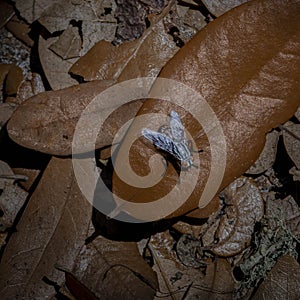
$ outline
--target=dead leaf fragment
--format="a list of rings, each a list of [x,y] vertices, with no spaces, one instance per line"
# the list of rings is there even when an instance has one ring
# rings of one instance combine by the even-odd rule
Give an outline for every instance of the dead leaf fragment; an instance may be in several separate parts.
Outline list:
[[[291,122],[289,122],[283,126],[283,136],[284,144],[288,154],[297,167],[297,169],[300,169],[300,124],[295,124]]]
[[[58,284],[62,283],[64,279],[63,273],[55,269],[54,265],[59,264],[71,269],[75,259],[85,241],[91,218],[91,206],[82,195],[75,180],[70,159],[64,159],[52,158],[44,173],[40,182],[30,199],[17,226],[17,230],[11,237],[2,256],[0,272],[0,287],[2,299],[10,299],[23,298],[27,299],[48,298],[56,294],[54,287],[46,284],[43,280],[44,276]]]
[[[132,242],[121,242],[108,240],[103,237],[97,237],[95,240],[83,248],[80,254],[77,258],[72,274],[94,294],[100,299],[153,299],[158,287],[156,275],[139,254],[136,243]]]
[[[63,59],[65,60],[68,59],[75,58],[80,56],[81,46],[81,39],[78,30],[78,28],[71,26],[70,26],[60,35],[58,40],[51,45],[49,49],[50,49]]]
[[[0,130],[1,130],[3,126],[10,118],[12,114],[15,110],[17,108],[15,104],[11,103],[0,103]]]
[[[203,0],[203,2],[206,6],[207,8],[210,12],[211,13],[217,17],[232,9],[237,6],[249,1],[250,0],[215,0],[211,1],[207,0]]]
[[[265,171],[271,167],[274,163],[276,158],[277,150],[277,146],[279,138],[279,132],[275,130],[272,131],[266,135],[266,142],[264,148],[259,157],[246,173],[249,174],[259,174]]]
[[[203,235],[204,246],[210,246],[213,253],[217,255],[226,257],[235,255],[248,247],[251,241],[255,224],[262,218],[264,211],[264,207],[263,200],[258,188],[250,179],[244,178],[240,178],[236,180],[221,192],[221,197],[224,198],[225,206],[224,213],[221,217],[216,231],[211,239],[211,232],[209,229],[204,237]],[[216,237],[218,241],[217,244],[211,244],[211,242]]]
[[[183,190],[191,190],[192,194],[180,208],[170,213],[168,217],[179,216],[199,207],[203,207],[208,204],[215,194],[244,173],[258,157],[265,143],[265,133],[285,122],[293,115],[299,106],[300,96],[299,78],[300,74],[300,23],[300,3],[286,0],[255,0],[234,9],[211,22],[202,30],[173,57],[160,72],[159,78],[173,79],[195,89],[211,107],[219,120],[226,139],[226,167],[224,177],[218,191],[215,180],[206,188],[213,162],[210,149],[219,153],[224,147],[211,149],[207,136],[199,124],[188,112],[201,115],[204,107],[194,98],[188,98],[177,85],[173,86],[172,95],[178,99],[177,106],[154,99],[148,99],[137,114],[162,113],[167,116],[172,109],[176,110],[182,118],[184,126],[194,138],[198,149],[204,149],[201,158],[200,172],[195,189],[191,182],[182,183]],[[120,179],[115,171],[113,178],[113,193],[134,203],[149,202],[160,199],[173,189],[176,170],[170,163],[164,177],[157,185],[140,190]],[[129,169],[124,153],[125,149],[130,149],[130,168],[146,177],[150,173],[149,158],[157,152],[154,148],[144,143],[141,138],[132,143],[129,137],[143,129],[137,121],[132,123],[122,143],[115,164]],[[165,87],[158,80],[152,87],[151,93],[158,95]],[[162,125],[157,117],[153,122],[153,128],[157,124],[156,130]],[[215,120],[208,121],[210,128],[216,128]],[[182,200],[175,197],[171,203]],[[284,27],[278,24],[287,24]]]
[[[68,74],[68,70],[77,59],[78,58],[63,59],[50,50],[51,45],[55,44],[58,41],[59,37],[50,38],[46,40],[40,36],[39,38],[38,47],[40,60],[45,74],[50,85],[53,90],[57,90],[65,88],[79,83]]]
[[[26,44],[27,46],[32,47],[34,43],[32,39],[29,37],[28,33],[29,33],[31,29],[30,29],[29,25],[23,22],[16,16],[14,16],[6,25],[6,29],[11,32],[14,36]]]
[[[13,17],[15,13],[12,5],[4,1],[1,1],[0,4],[0,28],[1,28]]]
[[[101,41],[94,46],[88,53],[77,61],[68,72],[83,77],[86,81],[107,79],[105,80],[117,79],[120,81],[127,80],[132,78],[149,76],[156,77],[161,69],[168,60],[177,52],[178,48],[173,41],[171,36],[167,34],[162,21],[156,22],[145,31],[142,37],[134,41],[124,43],[118,46],[114,46],[106,41]]]
[[[292,256],[286,255],[281,257],[269,273],[254,295],[252,299],[258,300],[261,299],[272,299],[276,300],[287,299],[299,299],[300,295],[300,288],[299,290],[300,283],[300,268],[298,263]]]
[[[4,232],[5,231],[12,226],[17,215],[19,211],[25,202],[25,201],[27,197],[28,193],[18,186],[13,184],[6,184],[2,191],[1,189],[0,202],[0,209],[1,213],[0,222],[0,232]]]

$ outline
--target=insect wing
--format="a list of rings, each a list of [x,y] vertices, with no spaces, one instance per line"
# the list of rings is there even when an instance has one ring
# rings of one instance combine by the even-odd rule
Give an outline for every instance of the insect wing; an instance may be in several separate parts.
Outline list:
[[[151,129],[144,128],[142,131],[143,136],[149,140],[157,147],[177,157],[177,156],[174,150],[175,146],[175,144],[172,139],[167,136],[164,134],[155,131],[149,130]]]
[[[175,142],[185,142],[186,140],[185,130],[180,117],[177,112],[173,111],[171,111],[170,116],[170,125],[173,138]]]

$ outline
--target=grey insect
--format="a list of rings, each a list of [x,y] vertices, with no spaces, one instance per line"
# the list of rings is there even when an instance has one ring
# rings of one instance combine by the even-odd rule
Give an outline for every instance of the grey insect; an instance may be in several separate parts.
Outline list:
[[[189,143],[186,138],[185,129],[181,121],[180,117],[176,111],[172,110],[170,114],[170,126],[164,125],[160,128],[158,132],[145,128],[142,129],[142,135],[147,139],[152,142],[155,146],[167,152],[172,155],[178,160],[180,161],[182,170],[186,170],[193,166],[191,151],[192,153],[191,147],[189,147]],[[201,150],[196,152],[201,152]]]

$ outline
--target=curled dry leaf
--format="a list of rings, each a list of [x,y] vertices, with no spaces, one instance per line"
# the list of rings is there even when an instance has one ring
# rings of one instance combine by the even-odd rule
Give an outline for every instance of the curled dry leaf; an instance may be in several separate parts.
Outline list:
[[[279,138],[279,132],[275,130],[272,131],[266,135],[266,142],[264,148],[259,157],[256,161],[249,169],[246,173],[249,174],[258,174],[262,173],[271,167],[274,163],[276,158],[277,150],[277,146]]]
[[[170,101],[176,98],[178,106],[171,106],[169,102],[148,99],[137,114],[160,113],[169,115],[171,109],[175,109],[181,117],[185,128],[195,140],[196,148],[205,150],[200,155],[200,170],[195,189],[189,181],[178,183],[178,175],[173,165],[169,164],[164,178],[156,185],[141,189],[127,184],[125,180],[133,182],[136,175],[145,176],[150,174],[149,157],[158,152],[141,138],[132,143],[131,138],[135,132],[141,132],[143,126],[138,122],[133,122],[122,143],[115,164],[116,168],[133,170],[123,182],[115,171],[113,179],[113,190],[116,195],[132,202],[152,202],[163,197],[173,189],[182,187],[182,191],[192,190],[192,194],[188,198],[178,209],[174,209],[174,203],[183,203],[178,191],[172,199],[168,217],[179,216],[199,207],[204,208],[217,192],[221,190],[247,170],[258,157],[265,143],[265,134],[290,118],[299,106],[300,96],[299,78],[300,74],[300,3],[283,0],[255,0],[240,6],[223,15],[205,27],[170,60],[160,73],[160,77],[176,80],[191,87],[201,95],[211,107],[220,123],[226,140],[226,165],[224,177],[218,190],[217,179],[207,182],[211,171],[212,163],[217,163],[212,158],[212,150],[216,155],[225,150],[225,146],[220,144],[220,140],[209,130],[217,129],[213,119],[204,123],[212,139],[217,139],[216,148],[211,148],[207,137],[200,125],[192,117],[192,113],[206,118],[204,106],[194,97],[187,98],[179,84],[174,84],[169,90],[159,81],[155,82],[151,92],[156,95],[166,92]],[[159,114],[149,122],[157,131],[163,120]],[[123,210],[134,215],[136,211],[129,211],[129,205],[123,206]],[[130,148],[130,167],[127,157],[123,155]],[[218,161],[216,176],[221,172]],[[155,206],[153,215],[158,213],[159,209]],[[147,210],[147,216],[139,216],[147,219],[151,211]],[[194,168],[190,168],[187,173],[194,172]],[[154,166],[158,169],[158,159]],[[161,178],[161,173],[156,175]]]
[[[216,255],[228,257],[239,253],[250,245],[251,240],[254,230],[255,224],[262,218],[264,211],[264,207],[263,200],[258,188],[250,179],[244,178],[239,178],[227,187],[221,194],[224,199],[225,205],[224,213],[221,217],[215,237],[218,241],[217,244],[212,246],[211,249]]]
[[[79,118],[85,107],[99,94],[108,87],[112,85],[113,81],[94,81],[56,91],[50,91],[35,96],[29,99],[19,106],[8,125],[8,133],[13,140],[22,146],[46,153],[57,155],[70,155],[72,152],[72,143],[74,131]],[[137,100],[124,105],[113,99],[98,107],[91,119],[98,121],[108,108],[116,108],[104,123],[96,142],[96,148],[100,148],[112,144],[113,139],[121,125],[133,118],[143,103],[143,100]],[[84,132],[85,136],[81,139],[89,140],[90,136],[90,132],[88,130]],[[87,129],[91,124],[86,124]]]
[[[48,298],[56,294],[54,287],[45,283],[42,279],[45,277],[61,285],[64,279],[63,273],[55,269],[54,264],[63,265],[72,270],[74,261],[85,240],[91,219],[92,207],[81,194],[74,177],[71,159],[65,159],[52,158],[29,202],[17,226],[17,230],[11,237],[4,251],[1,262],[0,275],[0,290],[2,299],[15,299],[19,297],[27,299]]]
[[[284,125],[283,130],[283,138],[285,147],[287,151],[287,152],[297,168],[298,169],[300,169],[300,124],[295,124],[291,122],[289,122]]]
[[[77,258],[72,273],[76,278],[80,282],[84,285],[96,296],[100,299],[153,299],[157,289],[158,285],[156,274],[142,258],[139,253],[136,243],[132,242],[124,242],[112,241],[102,237],[98,237],[87,245],[83,247],[80,254]],[[74,295],[74,291],[69,287]],[[76,292],[78,293],[78,288]]]
[[[176,254],[173,247],[174,241],[168,232],[162,232],[151,237],[150,244],[151,252],[154,258],[154,269],[158,274],[160,289],[159,287],[160,293],[158,293],[159,298],[172,294],[172,299],[184,299],[184,294],[187,299],[198,299],[199,297],[202,299],[232,299],[232,294],[234,287],[234,282],[232,277],[230,264],[224,259],[220,258],[207,265],[204,272],[198,269],[187,267],[177,260]]]
[[[269,273],[254,295],[251,299],[259,300],[260,299],[272,299],[276,300],[287,299],[299,299],[300,295],[300,289],[299,291],[300,281],[300,268],[296,259],[288,255],[284,255],[286,256],[281,257]]]
[[[286,226],[290,231],[293,235],[295,237],[300,241],[300,209],[298,205],[291,195],[289,196],[284,199],[268,200],[267,203],[267,215],[271,216],[278,215],[279,215],[279,218],[284,219]]]

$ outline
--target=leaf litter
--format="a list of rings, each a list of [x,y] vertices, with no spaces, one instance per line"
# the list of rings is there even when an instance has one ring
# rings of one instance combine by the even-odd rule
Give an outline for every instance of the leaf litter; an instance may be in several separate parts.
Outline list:
[[[74,242],[77,249],[68,256],[57,245],[61,245],[63,239],[59,238],[61,231],[63,236],[72,232],[72,226],[63,226],[64,230],[57,224],[57,243],[55,236],[53,243],[62,254],[62,260],[50,255],[51,267],[46,262],[44,267],[29,267],[22,263],[35,260],[37,256],[33,255],[30,259],[22,256],[23,251],[34,254],[35,249],[27,249],[28,245],[23,240],[29,236],[28,240],[41,237],[41,244],[46,240],[40,233],[44,232],[47,207],[51,202],[47,204],[41,203],[55,195],[59,198],[66,193],[62,190],[71,192],[67,198],[74,202],[73,192],[76,188],[65,182],[71,180],[64,166],[69,163],[67,159],[53,158],[40,181],[37,190],[30,198],[28,205],[17,225],[20,232],[12,235],[2,258],[3,265],[7,271],[2,279],[11,283],[15,279],[9,276],[16,270],[7,261],[11,254],[20,251],[20,260],[17,254],[13,259],[16,265],[20,266],[18,274],[26,280],[26,275],[23,271],[33,272],[33,279],[26,288],[17,292],[32,296],[55,295],[55,287],[48,284],[55,281],[60,285],[64,283],[63,273],[53,267],[58,262],[68,268],[79,293],[85,288],[94,295],[98,292],[98,297],[102,299],[104,289],[108,299],[117,285],[115,278],[125,276],[129,280],[131,287],[141,284],[141,289],[132,289],[133,293],[146,292],[152,300],[156,288],[158,297],[164,296],[173,299],[200,297],[216,299],[231,299],[236,285],[232,276],[232,270],[235,265],[244,269],[245,275],[241,285],[251,287],[268,274],[262,285],[258,289],[256,298],[268,291],[268,297],[275,297],[276,292],[272,294],[272,278],[282,278],[274,281],[286,283],[287,275],[280,271],[281,266],[297,270],[298,264],[291,256],[279,256],[289,253],[294,256],[299,230],[299,205],[291,196],[276,199],[274,190],[281,186],[272,168],[275,160],[278,137],[278,132],[273,131],[272,138],[268,139],[263,152],[252,170],[252,175],[246,174],[254,179],[239,178],[235,184],[236,188],[230,187],[222,192],[220,209],[206,222],[202,219],[202,225],[186,225],[186,235],[179,237],[171,231],[172,236],[165,232],[152,236],[148,246],[154,258],[154,269],[158,275],[160,288],[158,290],[154,273],[141,259],[134,243],[116,242],[99,237],[93,242],[84,246],[84,242],[91,217],[90,212],[80,219],[85,225],[86,231],[80,235],[80,241]],[[39,12],[37,5],[32,11],[32,1],[17,1],[17,6],[21,11],[21,15],[31,21],[39,19],[50,31],[61,30],[58,38],[48,38],[50,47],[48,51],[65,60],[81,57],[82,53],[82,37],[88,37],[84,33],[84,28],[92,27],[90,23],[71,23],[67,17],[65,22],[54,18],[54,23],[50,22],[52,15],[47,2]],[[170,43],[181,46],[198,30],[198,25],[204,21],[197,10],[184,7],[177,3],[175,16],[165,18],[159,27],[169,33],[173,30],[173,35],[168,36]],[[51,130],[60,136],[65,127],[56,123],[46,135],[42,132],[37,135],[31,135],[28,147],[53,154],[69,155],[68,146],[52,148],[43,148]],[[35,92],[30,82],[27,80],[18,87],[16,98],[11,97],[6,100],[19,104],[29,97],[43,92],[43,87]],[[284,290],[277,291],[277,295],[297,295],[297,283],[300,279],[295,270],[295,276],[290,276],[291,285]],[[61,75],[68,77],[69,64],[60,73],[53,72],[53,79],[57,76],[57,83],[52,83],[52,88],[59,89],[68,86]],[[109,279],[103,287],[92,283],[104,276],[93,276],[95,266],[97,272],[107,265],[108,269],[105,279]],[[143,72],[157,74],[164,63],[160,61],[158,65]],[[238,247],[234,246],[241,227],[244,238]],[[24,115],[24,122],[30,115],[34,101],[28,100],[28,106],[21,109],[28,108],[28,116]],[[115,118],[107,124],[106,131],[113,134]],[[41,108],[46,94],[36,97],[37,107]],[[44,218],[38,213],[38,220],[29,218],[31,213],[35,214],[34,207],[37,211],[44,212]],[[114,76],[118,80],[130,77],[130,72],[135,68],[130,66],[123,77]],[[111,247],[125,253],[121,256],[108,253]],[[272,213],[267,212],[261,220],[264,203],[267,208],[273,208]],[[86,38],[86,49],[90,49],[99,39],[96,37],[89,45]],[[203,231],[207,235],[204,243],[199,243],[199,236],[203,237]],[[187,27],[183,18],[187,15],[191,22]],[[43,140],[38,149],[34,145],[35,140]],[[123,282],[119,282],[120,291],[127,290]],[[85,1],[75,0],[72,4],[80,6]],[[88,266],[83,274],[81,268],[88,260]],[[67,39],[67,32],[71,33],[74,43]],[[135,114],[142,103],[139,103],[131,113]],[[120,111],[119,116],[128,112],[129,108]],[[42,255],[42,262],[47,256],[47,249]],[[124,260],[129,262],[129,267],[123,267]],[[73,88],[65,92],[62,98],[66,97]],[[77,91],[84,93],[81,83]],[[80,250],[82,256],[89,249],[84,259],[78,254]],[[57,203],[51,207],[55,209],[62,204]],[[99,260],[106,261],[97,268]],[[61,169],[60,176],[53,168]],[[115,20],[111,19],[112,25],[116,29]],[[53,4],[62,7],[59,0]],[[49,99],[57,97],[54,91]],[[57,59],[57,63],[53,70],[62,62]],[[175,38],[178,34],[176,27],[179,28],[179,39]],[[59,184],[55,178],[65,181]],[[252,214],[251,218],[246,214],[250,210]],[[106,10],[108,18],[113,15]],[[221,5],[219,0],[212,5]],[[67,114],[68,122],[73,118]],[[295,155],[289,153],[294,162]],[[34,224],[38,226],[39,230],[34,230]],[[5,293],[16,293],[5,289]],[[59,144],[54,135],[52,140]],[[248,276],[251,269],[254,276]],[[215,15],[220,14],[215,11],[210,11]],[[48,76],[47,66],[43,66]],[[111,73],[115,75],[116,66]],[[194,22],[200,17],[199,24]],[[44,1],[35,1],[36,5]],[[33,288],[37,284],[40,290]],[[58,116],[53,114],[53,121]],[[228,256],[227,260],[219,257]],[[76,292],[69,286],[75,296]],[[233,1],[235,6],[239,1]],[[45,207],[40,211],[40,205]],[[43,275],[44,281],[39,280]],[[261,224],[259,231],[257,224]],[[253,264],[256,259],[259,263]],[[136,64],[133,59],[132,66]],[[51,189],[52,196],[48,194]],[[86,76],[91,76],[88,71]],[[104,144],[109,143],[109,138]],[[42,119],[46,117],[46,111]],[[294,140],[290,144],[295,144]],[[83,33],[79,32],[78,27]]]

